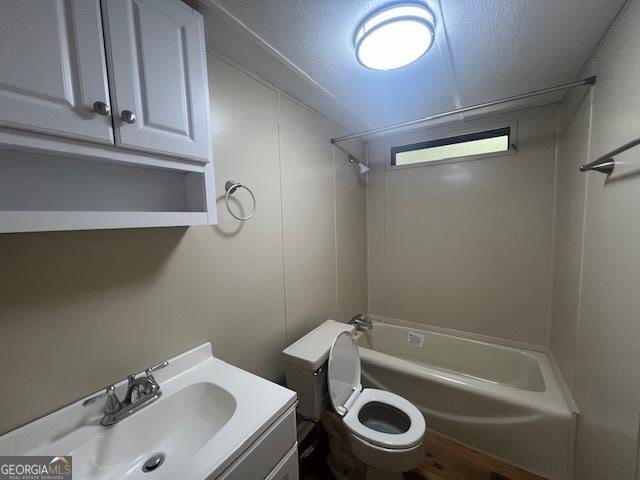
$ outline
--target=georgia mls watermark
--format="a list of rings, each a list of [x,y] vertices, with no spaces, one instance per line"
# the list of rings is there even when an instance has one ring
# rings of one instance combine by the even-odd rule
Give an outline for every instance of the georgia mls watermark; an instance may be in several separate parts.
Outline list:
[[[72,480],[72,456],[0,456],[0,480]]]

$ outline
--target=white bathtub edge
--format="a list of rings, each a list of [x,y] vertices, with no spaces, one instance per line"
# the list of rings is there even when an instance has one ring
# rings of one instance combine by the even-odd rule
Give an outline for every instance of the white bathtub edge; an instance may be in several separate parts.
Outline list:
[[[544,391],[529,390],[466,375],[380,351],[361,345],[360,354],[363,365],[363,378],[370,367],[382,377],[377,378],[375,374],[366,380],[371,388],[389,389],[404,396],[414,403],[432,423],[432,431],[450,430],[456,436],[444,435],[466,446],[512,465],[552,480],[565,480],[573,478],[577,409],[564,379],[551,352],[546,348],[503,339],[493,342],[493,337],[372,315],[373,332],[385,325],[393,330],[382,330],[383,336],[386,331],[391,339],[396,338],[394,331],[416,331],[425,335],[446,336],[462,341],[482,343],[503,350],[516,350],[537,362],[545,385]],[[494,410],[504,408],[502,420],[510,420],[500,427],[501,432],[508,431],[515,436],[510,444],[504,444],[502,437],[481,433],[487,429],[472,417],[484,418],[482,411],[471,414],[471,418],[464,417],[464,413],[447,411],[446,395],[455,394],[459,389],[472,401],[479,400],[472,395],[480,395],[479,404]],[[435,405],[422,404],[422,392],[406,386],[415,384],[413,375],[429,383],[434,393]],[[501,424],[501,418],[487,414],[489,428]],[[394,370],[410,382],[404,385],[395,381]],[[534,418],[518,415],[522,407],[535,413]],[[499,401],[493,406],[489,404],[491,400]],[[558,421],[552,424],[548,420],[552,418]]]
[[[559,366],[553,353],[550,348],[546,348],[544,353],[546,354],[552,369],[554,375],[567,404],[573,414],[577,415],[581,414],[580,413],[579,409],[567,384]]]
[[[415,322],[376,314],[367,314],[371,320],[405,327],[464,338],[521,349],[548,354],[548,348],[544,346],[505,338],[492,336],[465,331],[447,328],[424,323]]]
[[[579,409],[573,397],[555,357],[551,349],[548,347],[546,354],[552,369],[554,375],[567,404],[572,412],[573,420],[571,425],[572,433],[568,448],[573,461],[569,462],[567,474],[567,479],[573,479],[575,474],[575,456],[577,437],[577,418],[580,414]]]
[[[552,373],[555,379],[568,408],[573,415],[579,415],[580,412],[554,356],[552,350],[548,347],[515,340],[453,329],[400,319],[374,314],[367,314],[371,320],[415,329],[422,330],[449,335],[516,348],[522,349],[545,354],[551,367]]]

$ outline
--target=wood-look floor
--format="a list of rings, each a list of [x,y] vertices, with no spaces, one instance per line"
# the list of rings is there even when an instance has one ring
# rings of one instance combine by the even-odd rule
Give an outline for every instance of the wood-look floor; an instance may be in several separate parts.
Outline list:
[[[428,432],[425,437],[426,447],[426,455],[424,463],[413,471],[405,475],[406,480],[500,480],[504,479],[511,480],[545,480],[540,477],[513,466],[484,455],[437,434],[433,432]]]
[[[405,480],[545,480],[540,477],[472,450],[434,432],[427,432],[425,437],[426,447],[425,461],[417,469],[405,474]],[[326,451],[321,451],[311,467],[302,472],[301,480],[335,480],[324,462]]]

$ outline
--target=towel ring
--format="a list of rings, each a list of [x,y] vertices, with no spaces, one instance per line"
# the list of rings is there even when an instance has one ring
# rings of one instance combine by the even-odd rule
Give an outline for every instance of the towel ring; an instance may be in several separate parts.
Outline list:
[[[246,186],[236,181],[228,180],[225,184],[225,189],[226,193],[225,198],[225,205],[227,210],[231,216],[240,221],[245,221],[251,219],[254,215],[256,211],[257,204],[256,199],[252,191]],[[229,202],[230,197],[240,188],[244,189],[250,194],[253,203],[253,207],[251,213],[246,216],[242,217],[235,214],[230,207]]]

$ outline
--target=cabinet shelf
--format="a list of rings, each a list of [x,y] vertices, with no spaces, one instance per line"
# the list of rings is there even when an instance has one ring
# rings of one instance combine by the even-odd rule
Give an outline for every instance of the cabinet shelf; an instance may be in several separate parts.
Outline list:
[[[0,233],[51,231],[80,230],[161,227],[169,227],[199,225],[205,225],[210,223],[206,212],[140,212],[118,211],[0,211]]]
[[[132,162],[92,161],[93,157],[86,157],[21,150],[4,149],[0,148],[0,233],[69,230],[200,225],[216,222],[215,200],[211,164],[198,171],[153,167]]]

